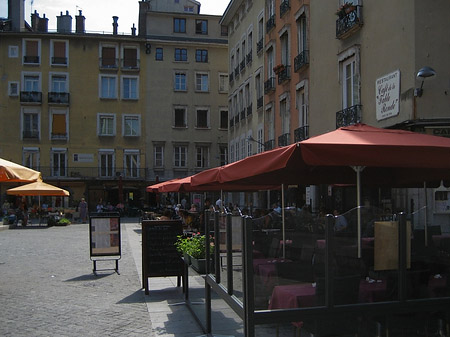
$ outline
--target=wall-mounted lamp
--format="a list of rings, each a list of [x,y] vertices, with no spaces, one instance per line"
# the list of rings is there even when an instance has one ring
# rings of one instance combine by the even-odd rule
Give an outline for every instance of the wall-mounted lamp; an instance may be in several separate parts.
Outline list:
[[[247,137],[247,141],[255,142],[260,145],[265,149],[265,144],[255,139],[250,135]]]
[[[435,70],[430,67],[426,66],[419,70],[416,76],[417,78],[422,80],[420,88],[416,88],[414,91],[414,96],[419,97],[421,97],[423,92],[423,87],[424,81],[426,78],[435,76],[436,74]]]

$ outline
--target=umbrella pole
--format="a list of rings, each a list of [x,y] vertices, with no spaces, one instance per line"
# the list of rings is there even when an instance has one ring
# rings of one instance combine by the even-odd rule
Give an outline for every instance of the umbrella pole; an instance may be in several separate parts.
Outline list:
[[[353,168],[355,171],[357,175],[357,230],[358,250],[358,258],[361,258],[361,190],[360,177],[361,171],[366,167],[362,166],[354,166]]]
[[[285,233],[285,208],[284,189],[284,184],[281,185],[282,193],[282,205],[281,209],[282,213],[282,234],[283,246],[282,248],[283,258],[285,258],[285,250],[286,246]]]
[[[425,204],[424,223],[424,231],[425,247],[429,246],[428,245],[428,234],[427,215],[428,206],[427,195],[427,191],[426,182],[424,182],[424,192]]]

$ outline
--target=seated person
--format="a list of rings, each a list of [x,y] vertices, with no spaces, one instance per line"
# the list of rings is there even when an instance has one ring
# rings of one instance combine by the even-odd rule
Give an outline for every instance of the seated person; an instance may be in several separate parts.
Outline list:
[[[333,214],[335,218],[335,223],[334,228],[335,232],[340,232],[348,228],[348,223],[345,217],[343,215],[342,216],[338,210],[334,210]]]
[[[162,216],[158,219],[161,220],[171,220],[172,218],[172,214],[170,210],[169,209],[165,209]]]

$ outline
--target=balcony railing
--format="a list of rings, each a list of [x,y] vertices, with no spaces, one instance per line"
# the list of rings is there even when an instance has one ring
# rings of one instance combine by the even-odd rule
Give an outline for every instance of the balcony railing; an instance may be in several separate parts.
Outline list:
[[[229,75],[229,81],[230,83],[234,81],[234,74],[232,71]]]
[[[244,58],[240,63],[240,71],[242,72],[245,68],[246,63],[245,60],[245,56]]]
[[[69,180],[84,180],[88,179],[90,180],[94,179],[103,180],[118,180],[117,172],[121,174],[123,180],[132,180],[145,179],[148,175],[147,168],[134,168],[130,169],[122,168],[118,168],[82,167],[66,167],[62,168],[44,167],[41,166],[39,170],[41,173],[43,178],[61,178]]]
[[[51,135],[51,139],[54,140],[66,140],[67,138],[67,133],[56,133],[52,132]]]
[[[290,144],[290,133],[286,133],[281,135],[278,137],[278,146],[286,146]]]
[[[336,39],[345,39],[356,31],[360,29],[363,24],[362,17],[362,6],[353,6],[353,10],[349,10],[347,13],[340,15],[336,22]]]
[[[67,57],[52,57],[52,65],[67,65]]]
[[[257,109],[261,108],[263,105],[263,96],[262,96],[258,98],[257,101]]]
[[[252,114],[252,104],[249,104],[246,109],[246,112],[247,116],[253,115]]]
[[[273,14],[268,20],[266,23],[266,33],[269,33],[275,26],[276,22],[275,18],[275,14]]]
[[[285,65],[283,69],[278,72],[278,84],[281,84],[286,81],[290,79],[291,77],[290,71],[290,67],[289,65]]]
[[[23,62],[26,64],[39,64],[40,60],[39,56],[24,56],[23,58]]]
[[[23,103],[42,103],[42,92],[30,91],[21,91],[20,94],[20,102]]]
[[[238,114],[234,116],[234,121],[236,126],[239,122],[239,116],[240,118],[239,114]]]
[[[240,73],[239,66],[236,66],[234,70],[234,74],[236,78],[237,78],[237,77],[239,74]]]
[[[288,0],[283,0],[280,5],[280,19],[290,8],[290,1]]]
[[[122,59],[121,63],[123,64],[121,65],[123,70],[139,70],[140,68],[140,60],[138,59]]]
[[[274,149],[275,145],[275,141],[276,140],[273,139],[269,140],[265,142],[264,143],[264,149],[265,151]]]
[[[48,103],[57,104],[69,104],[70,96],[70,94],[69,93],[57,92],[49,92],[48,95]]]
[[[246,56],[246,63],[248,64],[252,62],[252,49]]]
[[[99,65],[101,69],[117,69],[118,67],[118,59],[116,58],[99,58]]]
[[[270,92],[271,91],[275,90],[275,77],[271,77],[266,81],[264,83],[264,93],[266,94]]]
[[[309,64],[309,51],[307,50],[305,50],[301,52],[294,58],[294,71],[296,72],[298,71],[305,66]]]
[[[308,139],[309,137],[309,126],[307,125],[298,128],[294,130],[294,141],[297,142]]]
[[[26,139],[38,139],[39,137],[39,131],[37,130],[24,130],[22,133],[23,138]]]
[[[340,128],[340,127],[352,125],[361,122],[361,113],[362,105],[354,105],[350,107],[337,112],[336,115],[336,128]]]
[[[232,118],[234,117],[230,118],[229,125],[230,128],[234,126],[234,118]]]
[[[261,38],[257,43],[257,53],[258,55],[261,51],[262,53],[263,47],[263,38]]]
[[[241,109],[240,116],[240,120],[244,120],[246,116],[246,112],[245,107],[242,111]]]

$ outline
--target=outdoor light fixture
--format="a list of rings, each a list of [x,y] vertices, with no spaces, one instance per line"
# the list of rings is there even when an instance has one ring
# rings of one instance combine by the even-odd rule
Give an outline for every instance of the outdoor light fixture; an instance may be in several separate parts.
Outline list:
[[[255,139],[250,135],[247,137],[247,141],[255,142],[262,146],[264,148],[265,148],[265,144]]]
[[[416,88],[414,91],[414,96],[419,97],[421,97],[423,93],[423,86],[425,78],[431,77],[436,75],[436,74],[435,70],[430,67],[426,66],[419,70],[416,76],[418,79],[422,79],[422,82],[420,88]]]

